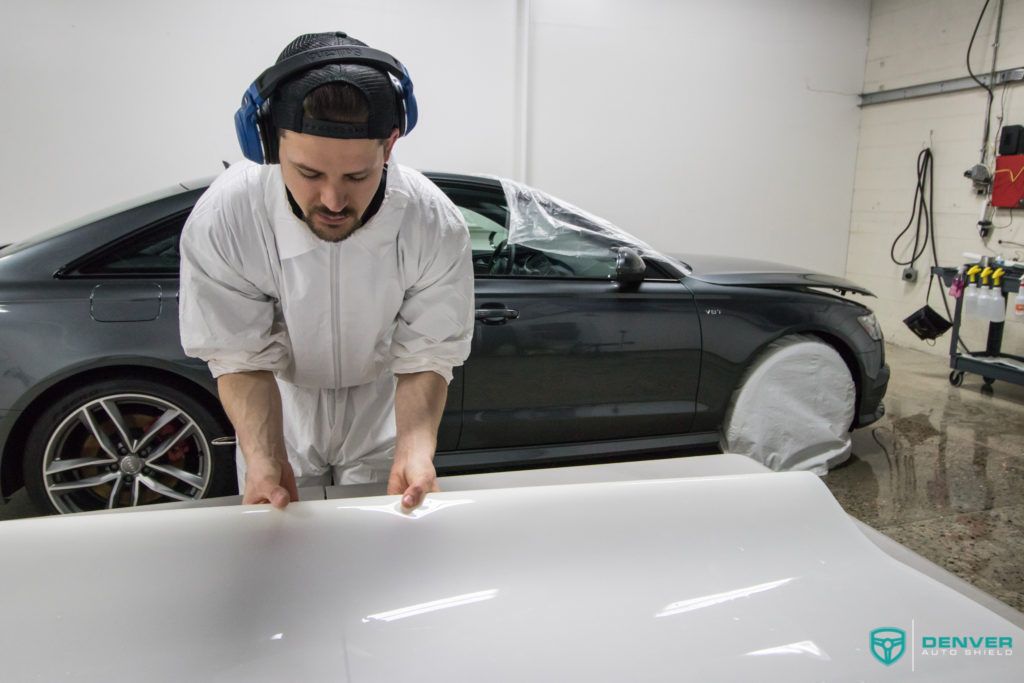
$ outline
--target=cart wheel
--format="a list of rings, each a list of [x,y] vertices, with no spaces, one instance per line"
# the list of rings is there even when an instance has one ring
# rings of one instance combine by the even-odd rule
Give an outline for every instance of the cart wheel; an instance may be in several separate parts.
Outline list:
[[[980,389],[982,394],[992,396],[994,392],[993,384],[995,380],[992,378],[988,378],[983,378],[984,382]]]
[[[952,386],[957,387],[962,386],[964,377],[964,372],[952,371],[949,375],[949,381]]]
[[[991,387],[994,383],[995,379],[990,377],[983,377],[984,386],[985,385]]]

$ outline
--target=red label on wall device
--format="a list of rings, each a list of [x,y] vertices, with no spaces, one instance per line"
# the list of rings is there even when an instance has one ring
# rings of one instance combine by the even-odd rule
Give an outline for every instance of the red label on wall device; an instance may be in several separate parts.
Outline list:
[[[996,168],[993,180],[993,185],[991,205],[995,207],[1006,208],[1024,208],[1024,158],[1024,154],[1020,155],[1001,155],[996,157]]]

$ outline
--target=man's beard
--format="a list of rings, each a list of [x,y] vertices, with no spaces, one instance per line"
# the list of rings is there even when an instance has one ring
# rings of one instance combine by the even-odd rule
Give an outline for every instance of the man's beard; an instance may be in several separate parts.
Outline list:
[[[303,220],[311,230],[319,239],[329,242],[340,242],[345,240],[363,225],[361,218],[351,208],[347,207],[339,212],[331,212],[321,205],[313,208],[307,215],[304,211]],[[315,218],[318,214],[331,218],[348,217],[349,221],[344,226],[330,227],[319,226],[315,222]]]

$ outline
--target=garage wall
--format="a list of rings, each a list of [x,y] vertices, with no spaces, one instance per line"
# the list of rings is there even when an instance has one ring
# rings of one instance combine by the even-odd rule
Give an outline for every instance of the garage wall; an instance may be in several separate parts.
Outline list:
[[[398,159],[417,167],[514,175],[606,216],[666,251],[729,253],[802,264],[840,275],[845,267],[861,88],[868,27],[868,0],[482,0],[296,0],[286,8],[268,0],[217,2],[9,0],[0,5],[0,89],[8,99],[2,115],[10,136],[0,161],[1,243],[19,239],[91,211],[185,179],[217,173],[222,159],[238,159],[231,119],[245,87],[295,34],[338,26],[410,63],[423,113],[421,125],[398,149]]]
[[[964,261],[962,253],[998,254],[1024,261],[1024,249],[998,244],[999,239],[1024,242],[1024,216],[1018,215],[1012,225],[1008,212],[998,212],[994,222],[1001,227],[988,242],[982,242],[975,228],[983,205],[962,173],[979,161],[987,95],[980,89],[865,107],[862,114],[847,269],[848,276],[873,290],[880,298],[873,304],[889,340],[944,356],[948,354],[948,334],[933,347],[919,341],[900,321],[923,304],[927,283],[923,276],[915,285],[901,281],[902,268],[889,261],[890,244],[909,219],[915,184],[917,154],[930,145],[934,153],[935,219],[940,263],[957,266]],[[872,4],[868,56],[864,79],[865,93],[966,76],[965,55],[983,0],[877,0]],[[1024,67],[1024,0],[1006,0],[997,68]],[[1002,106],[1007,124],[1024,124],[1024,84],[997,89],[992,122],[994,132]],[[997,0],[982,21],[972,56],[972,67],[976,73],[987,73],[991,65]],[[1004,350],[1024,354],[1024,325],[1006,324]],[[971,349],[983,349],[987,325],[975,322],[965,327],[966,340]],[[909,253],[909,243],[902,240],[897,254],[903,261]],[[945,313],[938,292],[933,292],[931,306]],[[920,272],[931,265],[930,259],[919,261]]]
[[[637,0],[633,2],[548,0],[533,2],[531,37],[529,179],[539,186],[609,218],[665,252],[728,253],[815,267],[840,276],[844,272],[859,114],[857,107],[866,53],[868,3],[857,0]]]

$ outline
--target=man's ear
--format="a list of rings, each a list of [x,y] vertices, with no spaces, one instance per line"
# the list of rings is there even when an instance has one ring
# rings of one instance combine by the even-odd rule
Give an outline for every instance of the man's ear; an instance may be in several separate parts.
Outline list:
[[[391,134],[384,142],[384,163],[388,162],[394,145],[399,136],[399,130],[397,127],[392,130]]]

